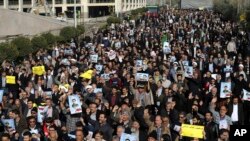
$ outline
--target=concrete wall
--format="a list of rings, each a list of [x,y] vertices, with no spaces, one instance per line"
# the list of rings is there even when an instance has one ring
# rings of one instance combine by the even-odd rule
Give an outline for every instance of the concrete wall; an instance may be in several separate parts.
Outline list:
[[[67,23],[59,21],[58,20],[47,17],[40,16],[27,13],[24,13],[10,10],[4,9],[0,9],[0,38],[3,37],[7,36],[20,35],[26,35],[30,36],[38,34],[44,32],[48,31],[52,31],[60,29],[66,26],[72,26],[72,24]]]
[[[213,0],[181,0],[181,8],[185,8],[183,9],[189,8],[193,8],[197,9],[201,7],[208,8],[212,8],[213,6]]]

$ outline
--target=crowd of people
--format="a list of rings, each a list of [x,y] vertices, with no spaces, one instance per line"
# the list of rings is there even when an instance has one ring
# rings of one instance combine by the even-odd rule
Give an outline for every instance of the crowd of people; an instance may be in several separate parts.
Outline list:
[[[237,23],[230,21],[225,21],[221,15],[212,11],[186,10],[170,9],[164,8],[159,11],[158,17],[148,17],[143,15],[136,21],[123,20],[121,24],[112,24],[107,29],[99,30],[90,41],[85,40],[79,44],[73,40],[67,44],[58,44],[51,50],[41,50],[24,58],[21,64],[16,64],[5,60],[1,66],[0,89],[1,102],[0,107],[1,125],[2,129],[1,136],[2,141],[15,141],[19,140],[28,141],[132,141],[187,141],[191,140],[220,141],[226,141],[229,137],[230,125],[249,125],[250,113],[250,87],[249,68],[248,35]],[[182,124],[203,126],[202,138],[183,136]],[[31,68],[43,65],[42,74]],[[14,76],[15,82],[10,82],[8,76]]]

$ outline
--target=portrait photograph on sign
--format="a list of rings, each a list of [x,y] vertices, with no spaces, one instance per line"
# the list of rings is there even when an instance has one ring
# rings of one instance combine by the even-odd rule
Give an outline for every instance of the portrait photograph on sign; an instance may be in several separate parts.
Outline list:
[[[248,101],[250,101],[250,92],[244,89],[243,90],[243,98],[241,99]]]
[[[93,63],[97,63],[98,61],[98,55],[90,55],[90,61]]]
[[[149,77],[149,74],[145,73],[136,73],[136,80],[139,81],[148,81]]]
[[[68,95],[68,100],[70,109],[70,113],[73,114],[81,113],[82,112],[81,103],[78,95],[70,95],[69,97]]]
[[[15,132],[15,126],[14,119],[2,119],[2,123],[7,131],[10,132]]]
[[[221,82],[220,91],[220,98],[225,98],[230,97],[232,93],[231,88],[231,82]]]
[[[164,42],[163,45],[163,53],[166,54],[170,54],[171,52],[171,48],[169,42]]]

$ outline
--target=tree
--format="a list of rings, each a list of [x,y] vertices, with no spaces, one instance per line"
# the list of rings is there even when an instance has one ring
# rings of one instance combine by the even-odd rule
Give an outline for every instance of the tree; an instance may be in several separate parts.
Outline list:
[[[60,32],[60,36],[63,37],[64,40],[66,41],[70,41],[71,39],[72,38],[76,36],[75,30],[76,31],[74,27],[65,27],[63,28],[62,28]]]
[[[1,43],[0,46],[0,62],[4,62],[2,61],[7,60],[12,61],[18,57],[19,53],[17,48],[15,44],[6,42],[7,43]]]
[[[54,45],[56,42],[56,38],[53,34],[49,33],[46,33],[41,35],[46,39],[47,43],[50,47]]]
[[[38,51],[40,49],[46,49],[48,46],[48,44],[46,40],[43,36],[38,36],[34,37],[31,41],[33,48],[34,51]]]
[[[19,56],[22,57],[23,57],[33,52],[32,45],[30,39],[25,37],[17,37],[19,38],[15,38],[12,42],[17,48],[18,52],[19,52]]]
[[[109,17],[107,20],[108,25],[111,25],[112,23],[116,24],[114,23],[121,23],[121,22],[120,18],[114,17]]]
[[[84,25],[78,25],[76,29],[77,35],[78,36],[82,35],[83,33],[84,35],[85,29]]]

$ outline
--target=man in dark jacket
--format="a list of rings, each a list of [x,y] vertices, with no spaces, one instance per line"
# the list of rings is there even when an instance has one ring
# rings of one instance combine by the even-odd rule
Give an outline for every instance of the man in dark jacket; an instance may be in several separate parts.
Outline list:
[[[239,103],[239,99],[236,95],[235,97],[234,95],[232,103],[229,103],[228,108],[228,114],[231,118],[234,125],[243,125],[244,123],[244,119],[243,104],[241,103]]]
[[[206,119],[205,125],[205,129],[204,127],[206,139],[208,141],[217,141],[217,139],[219,132],[218,124],[216,124],[213,120],[213,116],[212,112],[208,111],[207,111],[205,115],[205,121]]]
[[[107,141],[112,140],[113,129],[112,128],[109,124],[108,122],[107,124],[107,118],[105,113],[100,113],[99,118],[99,125],[98,129],[104,133],[104,139]]]

